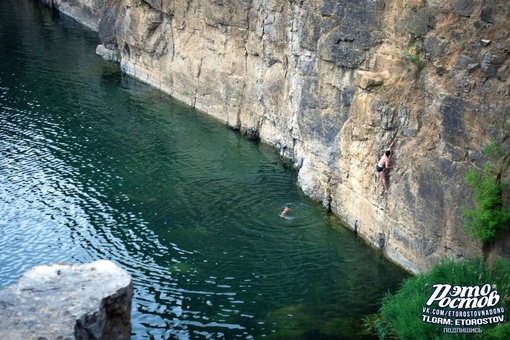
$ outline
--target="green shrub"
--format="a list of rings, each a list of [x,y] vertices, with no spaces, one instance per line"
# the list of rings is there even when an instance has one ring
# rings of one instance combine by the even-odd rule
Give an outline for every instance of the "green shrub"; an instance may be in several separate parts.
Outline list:
[[[497,340],[502,339],[500,340],[510,339],[510,322],[506,322],[506,323],[499,324],[493,328],[488,330],[480,335],[479,338],[485,340]]]
[[[394,295],[389,293],[383,298],[379,316],[365,320],[368,327],[382,339],[396,338],[405,339],[473,339],[474,334],[443,334],[443,326],[422,322],[422,309],[434,290],[433,285],[441,283],[462,286],[482,286],[487,283],[495,285],[501,298],[498,306],[503,306],[508,311],[510,307],[510,263],[500,259],[492,270],[486,267],[481,259],[476,259],[457,262],[450,260],[444,260],[434,266],[429,272],[421,274],[406,280]],[[483,328],[483,333],[476,336],[482,339],[509,339],[510,324],[505,323],[494,326],[477,326]]]
[[[407,49],[406,54],[406,58],[410,64],[412,66],[407,68],[414,78],[417,78],[425,66],[425,62],[421,59],[422,48],[418,45],[414,45]]]
[[[469,235],[485,244],[492,242],[495,239],[497,231],[507,228],[510,220],[510,211],[503,206],[503,193],[507,186],[506,183],[501,182],[501,177],[502,173],[507,167],[503,158],[503,161],[498,146],[494,141],[485,147],[485,154],[489,159],[484,165],[483,169],[479,170],[474,167],[470,168],[465,177],[465,183],[474,189],[474,200],[476,205],[476,209],[468,209],[464,206],[462,209],[464,220],[464,228]]]

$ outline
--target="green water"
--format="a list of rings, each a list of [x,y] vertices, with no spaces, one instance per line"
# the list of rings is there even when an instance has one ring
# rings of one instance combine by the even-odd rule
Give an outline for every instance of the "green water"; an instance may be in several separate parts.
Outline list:
[[[108,258],[130,272],[133,277],[135,292],[132,314],[133,339],[339,339],[360,338],[361,318],[376,311],[385,292],[394,290],[406,275],[368,247],[317,204],[304,197],[297,186],[295,170],[270,147],[250,140],[151,88],[120,74],[118,66],[96,57],[97,34],[33,1],[0,0],[0,287],[12,284],[28,269],[39,264],[57,262],[76,263]],[[285,204],[293,208],[288,220],[278,216]]]

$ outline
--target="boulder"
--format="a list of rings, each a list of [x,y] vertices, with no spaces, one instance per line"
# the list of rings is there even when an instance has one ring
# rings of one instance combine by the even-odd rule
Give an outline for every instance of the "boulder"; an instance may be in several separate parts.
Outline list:
[[[0,339],[24,339],[130,339],[131,332],[130,315],[133,292],[132,280],[128,272],[109,261],[102,260],[87,264],[55,264],[38,266],[28,271],[13,285],[0,290]]]

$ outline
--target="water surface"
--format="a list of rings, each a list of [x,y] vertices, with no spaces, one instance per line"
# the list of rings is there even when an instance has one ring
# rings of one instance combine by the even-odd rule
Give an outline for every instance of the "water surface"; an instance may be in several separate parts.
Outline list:
[[[98,41],[97,34],[33,1],[1,0],[0,8],[0,286],[12,285],[27,269],[39,264],[58,262],[79,263],[108,258],[129,271],[133,277],[135,290],[132,315],[133,339],[335,339],[358,338],[362,316],[376,312],[384,292],[395,290],[405,274],[370,249],[317,204],[305,198],[296,185],[296,171],[270,147],[250,140],[147,86],[120,74],[118,66],[100,59],[94,52]],[[286,204],[291,208],[290,220],[277,216]]]

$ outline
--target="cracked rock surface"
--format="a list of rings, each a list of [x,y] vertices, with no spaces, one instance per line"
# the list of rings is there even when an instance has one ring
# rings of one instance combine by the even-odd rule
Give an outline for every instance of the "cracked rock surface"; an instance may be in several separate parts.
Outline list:
[[[131,328],[130,323],[131,303],[133,292],[131,276],[127,272],[110,261],[101,260],[88,264],[54,264],[37,266],[25,273],[16,284],[0,290],[0,339],[24,339],[130,339]]]

